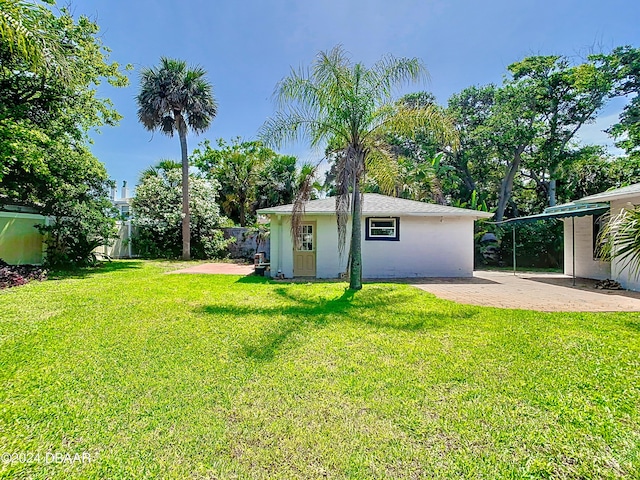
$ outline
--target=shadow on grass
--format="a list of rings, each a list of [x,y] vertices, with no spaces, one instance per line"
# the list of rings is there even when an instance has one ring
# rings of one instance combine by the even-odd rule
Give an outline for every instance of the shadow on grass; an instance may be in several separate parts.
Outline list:
[[[639,333],[640,333],[640,321],[636,320],[629,320],[631,321],[626,321],[625,324],[626,327]]]
[[[274,282],[269,277],[261,276],[254,274],[249,274],[238,279],[235,283],[254,284],[270,284]]]
[[[288,303],[286,305],[278,306],[257,305],[253,306],[237,305],[211,305],[198,309],[199,313],[214,315],[228,315],[234,317],[239,322],[258,316],[276,320],[259,334],[241,343],[241,353],[247,357],[264,361],[272,360],[291,336],[305,328],[323,328],[331,323],[345,322],[371,326],[380,329],[390,329],[400,331],[417,331],[440,328],[451,320],[471,318],[477,314],[475,310],[441,311],[410,312],[403,312],[403,307],[415,303],[415,297],[412,293],[394,290],[367,291],[357,292],[346,290],[339,297],[328,299],[316,299],[296,294],[284,286],[275,289],[273,293]]]
[[[80,279],[93,277],[94,276],[119,271],[134,269],[138,269],[142,267],[143,262],[134,260],[116,260],[118,261],[106,262],[102,262],[94,267],[89,267],[65,270],[54,270],[49,272],[48,279],[49,280]]]

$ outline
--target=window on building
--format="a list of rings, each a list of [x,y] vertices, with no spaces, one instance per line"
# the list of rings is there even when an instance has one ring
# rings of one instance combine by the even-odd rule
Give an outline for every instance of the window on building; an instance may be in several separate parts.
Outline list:
[[[298,228],[297,249],[299,251],[314,251],[314,240],[313,225],[309,224],[305,224]]]
[[[592,218],[592,230],[593,236],[592,240],[593,252],[593,260],[602,260],[603,256],[601,246],[600,233],[603,227],[606,220],[603,215],[599,216],[593,215]]]
[[[365,240],[374,240],[399,241],[399,218],[395,217],[390,218],[366,218],[366,225]]]

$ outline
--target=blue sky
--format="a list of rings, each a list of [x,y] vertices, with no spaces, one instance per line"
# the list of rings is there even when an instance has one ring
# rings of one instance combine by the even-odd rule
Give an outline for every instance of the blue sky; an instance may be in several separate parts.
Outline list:
[[[271,96],[276,82],[288,74],[291,68],[310,64],[317,52],[342,44],[355,60],[370,64],[385,54],[422,58],[430,73],[430,83],[409,90],[431,90],[443,105],[450,95],[468,86],[502,82],[507,65],[531,54],[558,54],[581,57],[593,51],[608,51],[619,45],[640,45],[640,3],[633,0],[536,0],[448,0],[244,0],[189,0],[177,1],[155,0],[78,0],[70,6],[75,15],[85,14],[99,22],[103,41],[112,51],[110,60],[133,65],[129,87],[123,90],[101,85],[100,94],[110,98],[124,118],[117,128],[106,127],[94,137],[93,153],[105,164],[112,179],[134,186],[141,171],[163,158],[179,159],[179,140],[145,131],[137,121],[135,99],[140,68],[157,64],[161,56],[180,58],[206,68],[219,105],[219,113],[208,132],[199,136],[189,135],[189,152],[204,138],[253,138],[266,118],[275,111]],[[583,140],[603,144],[612,143],[601,131],[615,120],[623,102],[618,101],[605,108],[598,123],[582,132]],[[302,145],[294,145],[281,152],[296,154],[303,160],[312,160],[315,154]]]

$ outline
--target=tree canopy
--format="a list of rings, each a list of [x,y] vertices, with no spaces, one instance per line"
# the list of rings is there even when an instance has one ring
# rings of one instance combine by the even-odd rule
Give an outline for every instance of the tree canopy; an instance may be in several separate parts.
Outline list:
[[[182,200],[182,186],[181,163],[170,160],[164,160],[142,172],[132,203],[134,214],[133,221],[134,229],[133,246],[141,256],[155,258],[177,258],[181,256],[182,244],[181,238],[182,220],[181,210]],[[227,224],[227,219],[220,214],[217,198],[219,185],[213,180],[208,180],[199,175],[191,174],[190,211],[190,231],[191,237],[190,242],[193,258],[214,258],[224,256],[227,244],[219,228]]]
[[[209,177],[216,180],[220,185],[220,204],[226,215],[242,227],[255,222],[256,209],[285,204],[292,202],[301,182],[301,172],[296,166],[296,157],[281,155],[268,148],[258,141],[246,141],[236,138],[230,144],[221,139],[217,140],[217,148],[213,148],[208,140],[204,141],[191,157],[192,163]]]
[[[57,15],[44,5],[21,1],[2,0],[0,20],[0,204],[16,203],[34,206],[42,213],[59,219],[47,231],[50,241],[47,255],[51,261],[55,252],[66,252],[59,259],[78,260],[70,239],[62,246],[59,240],[67,237],[64,231],[75,231],[86,237],[84,244],[107,241],[110,225],[107,207],[108,178],[104,165],[93,156],[88,148],[90,131],[105,125],[116,125],[120,117],[109,100],[98,96],[97,88],[104,80],[116,87],[126,86],[128,81],[117,63],[109,61],[109,50],[101,43],[98,24],[83,16],[76,19],[64,8]]]

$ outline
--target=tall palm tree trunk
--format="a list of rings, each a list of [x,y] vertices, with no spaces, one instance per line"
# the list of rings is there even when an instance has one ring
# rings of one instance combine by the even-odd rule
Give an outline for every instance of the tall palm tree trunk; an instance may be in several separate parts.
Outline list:
[[[359,188],[360,179],[356,177],[352,194],[352,203],[353,207],[352,212],[351,249],[350,278],[350,283],[349,288],[352,290],[358,290],[362,289],[362,244],[361,221],[361,212],[362,208],[361,201],[361,196]]]
[[[191,235],[190,228],[189,191],[189,167],[186,134],[186,126],[181,115],[179,115],[178,124],[178,129],[181,147],[182,163],[182,242],[183,246],[182,251],[182,260],[190,260],[190,239]]]

